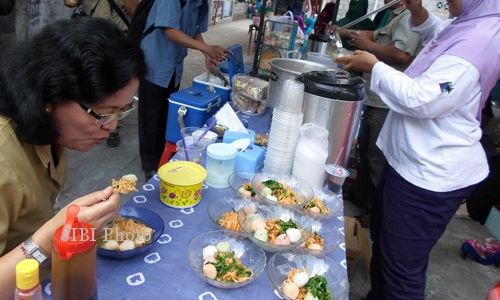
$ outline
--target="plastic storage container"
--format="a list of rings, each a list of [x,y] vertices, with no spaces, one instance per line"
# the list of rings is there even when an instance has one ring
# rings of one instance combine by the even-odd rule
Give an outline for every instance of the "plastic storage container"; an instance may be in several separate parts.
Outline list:
[[[183,127],[201,127],[205,123],[207,119],[214,115],[224,102],[221,97],[217,94],[193,88],[187,88],[172,94],[169,99],[169,108],[167,120],[166,140],[169,142],[174,143],[181,139],[181,122],[183,123]]]
[[[162,203],[170,207],[179,208],[188,208],[197,205],[201,199],[202,195],[203,183],[206,177],[206,170],[198,164],[186,161],[176,161],[174,162],[170,162],[162,166],[158,171],[158,175],[160,178],[160,199]]]
[[[239,152],[236,158],[235,172],[240,173],[256,174],[262,167],[264,159],[265,151],[262,147],[256,145],[252,145],[245,150]]]
[[[97,299],[96,255],[95,229],[91,224],[80,222],[77,217],[79,210],[78,205],[70,205],[67,210],[67,214],[65,224],[56,230],[53,237],[53,243],[51,264],[51,285],[52,291],[51,295],[53,300],[76,299]]]
[[[193,78],[193,88],[194,88],[216,94],[220,96],[224,102],[230,101],[231,86],[229,85],[224,86],[220,84],[211,83],[210,80],[211,73],[205,72]],[[229,82],[230,77],[224,74],[224,75]]]
[[[206,184],[211,187],[216,188],[225,188],[229,186],[228,180],[231,175],[234,171],[235,163],[235,159],[237,155],[237,151],[235,147],[229,144],[221,143],[218,143],[207,146],[207,156],[206,167],[207,173]]]

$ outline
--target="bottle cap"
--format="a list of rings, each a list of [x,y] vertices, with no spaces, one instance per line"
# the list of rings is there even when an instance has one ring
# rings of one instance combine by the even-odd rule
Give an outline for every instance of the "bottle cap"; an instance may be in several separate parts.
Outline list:
[[[70,205],[67,210],[66,220],[65,224],[57,229],[53,237],[53,249],[59,256],[62,260],[69,260],[73,255],[87,252],[94,247],[96,243],[95,228],[90,224],[78,221],[77,215],[79,211],[79,207],[76,205]]]
[[[25,259],[16,264],[16,285],[18,289],[23,290],[29,290],[33,288],[39,284],[39,263],[34,259]]]

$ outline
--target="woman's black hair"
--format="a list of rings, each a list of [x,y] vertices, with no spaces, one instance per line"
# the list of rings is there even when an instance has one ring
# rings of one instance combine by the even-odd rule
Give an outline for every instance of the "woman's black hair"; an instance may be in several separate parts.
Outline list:
[[[0,79],[0,115],[13,119],[16,134],[20,140],[34,144],[53,144],[59,135],[46,105],[73,101],[89,104],[99,103],[125,86],[134,78],[141,80],[144,76],[146,68],[142,49],[125,36],[116,26],[106,20],[95,18],[80,18],[68,20],[61,20],[46,26],[37,34],[28,40],[19,44],[1,58]]]

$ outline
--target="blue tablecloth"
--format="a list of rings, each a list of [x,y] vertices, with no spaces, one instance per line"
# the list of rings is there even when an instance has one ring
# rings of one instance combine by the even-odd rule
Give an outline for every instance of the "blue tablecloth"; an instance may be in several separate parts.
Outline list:
[[[136,192],[125,205],[149,208],[161,216],[165,225],[164,231],[154,247],[147,253],[124,260],[119,260],[98,256],[97,270],[98,278],[98,299],[194,299],[207,300],[240,299],[279,299],[278,293],[274,289],[270,280],[265,270],[253,283],[241,288],[232,290],[219,289],[208,284],[194,273],[189,263],[187,255],[187,246],[191,239],[201,233],[218,229],[217,225],[210,220],[207,210],[208,205],[212,200],[233,195],[233,191],[229,188],[225,189],[215,189],[204,186],[200,203],[196,207],[180,210],[165,206],[159,199],[159,179],[156,175]],[[339,263],[334,267],[336,272],[342,273],[347,283],[347,266],[344,240],[342,240],[338,247],[328,255]],[[249,118],[249,128],[255,128],[258,133],[260,128],[269,128],[269,116],[264,116]],[[343,211],[340,211],[337,216],[328,220],[326,225],[337,226],[344,233]],[[45,282],[44,289],[45,293],[50,290],[50,285]],[[273,253],[266,253],[268,259]],[[46,300],[50,297],[47,293]]]

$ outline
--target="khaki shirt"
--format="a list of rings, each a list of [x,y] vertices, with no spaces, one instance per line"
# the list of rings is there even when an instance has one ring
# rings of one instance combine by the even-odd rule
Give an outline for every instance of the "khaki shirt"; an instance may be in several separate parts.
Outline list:
[[[33,145],[19,141],[13,129],[13,124],[11,120],[0,116],[0,165],[2,170],[0,174],[0,256],[10,251],[27,238],[54,215],[53,206],[56,198],[63,185],[67,167],[67,158],[63,148],[54,149],[60,159],[56,167],[51,153],[52,145]]]
[[[377,44],[384,45],[391,45],[407,53],[413,57],[415,57],[421,48],[420,35],[410,29],[409,20],[411,15],[409,11],[404,8],[398,8],[393,11],[393,17],[386,26],[378,30],[374,31],[374,39]],[[383,108],[388,108],[377,95],[370,90],[370,86],[371,74],[364,74],[364,77],[367,81],[366,87],[367,97],[365,105]],[[411,62],[406,65],[390,65],[398,70],[403,72],[408,67]]]
[[[80,7],[86,12],[87,16],[95,17],[99,18],[103,18],[112,22],[119,27],[122,31],[126,31],[128,29],[126,25],[118,14],[109,4],[107,0],[82,0]],[[130,21],[131,16],[129,16],[122,0],[114,0],[117,5],[128,19]],[[95,9],[93,13],[92,12],[95,6]]]

